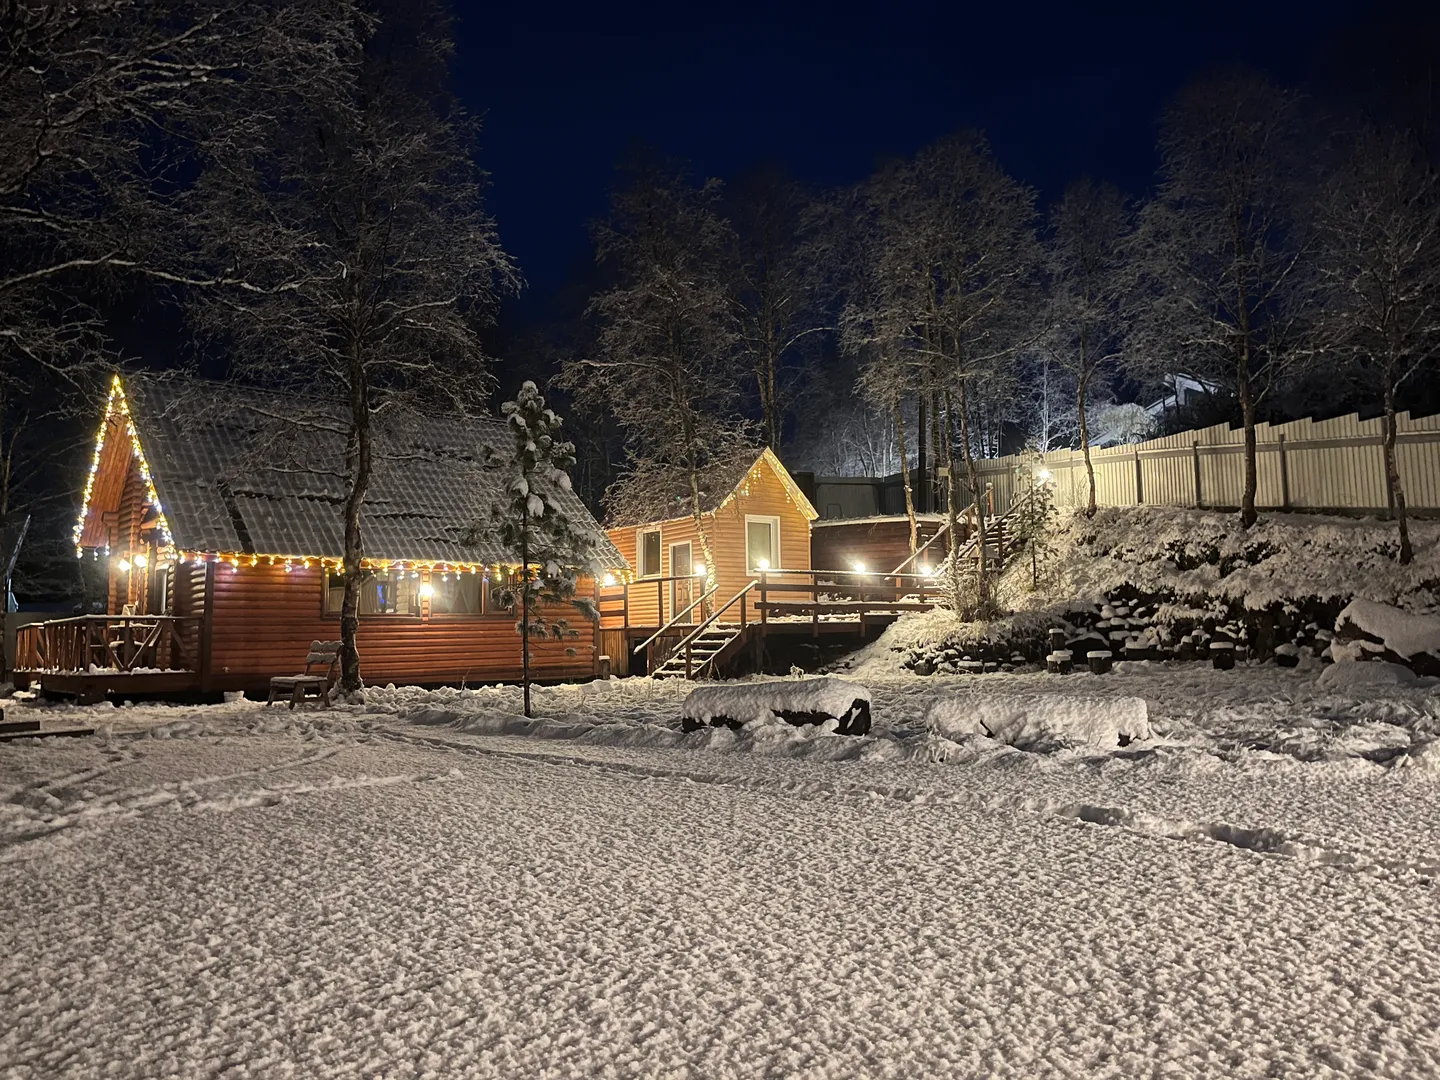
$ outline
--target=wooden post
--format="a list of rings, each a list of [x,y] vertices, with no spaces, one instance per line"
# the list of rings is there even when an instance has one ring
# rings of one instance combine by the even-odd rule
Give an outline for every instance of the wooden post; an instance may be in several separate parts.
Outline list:
[[[1133,450],[1134,460],[1136,491],[1136,501],[1137,505],[1144,505],[1142,461],[1138,447]]]
[[[657,592],[657,620],[655,624],[657,628],[664,625],[667,621],[664,612],[664,591],[663,584],[664,580],[663,576],[656,580]]]
[[[762,626],[768,622],[767,581],[767,571],[762,570],[760,574],[760,590],[761,594],[760,603],[761,610],[760,615]]]
[[[214,622],[215,562],[207,560],[205,564],[205,572],[202,619],[200,631],[200,685],[202,693],[208,693],[212,688],[213,669],[212,663],[213,628]]]
[[[593,580],[594,613],[593,620],[592,662],[592,675],[598,678],[600,674],[600,646],[602,622],[602,617],[600,609],[601,589],[599,577]]]
[[[1278,447],[1282,508],[1286,509],[1290,508],[1290,500],[1289,483],[1286,450],[1286,437],[1282,432],[1278,437]]]
[[[812,637],[818,639],[819,634],[818,627],[818,575],[813,571],[809,571],[812,581]]]
[[[1201,477],[1200,448],[1199,440],[1194,440],[1193,445],[1194,496],[1195,505],[1197,509],[1203,508]]]
[[[630,627],[629,583],[630,582],[626,581],[622,584],[622,615],[623,629],[627,631]]]

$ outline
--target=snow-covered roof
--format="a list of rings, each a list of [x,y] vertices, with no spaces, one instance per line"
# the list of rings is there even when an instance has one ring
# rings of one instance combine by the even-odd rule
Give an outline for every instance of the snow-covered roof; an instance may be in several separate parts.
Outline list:
[[[298,555],[338,558],[343,554],[342,508],[345,495],[343,406],[309,402],[299,404],[280,395],[206,381],[129,376],[123,381],[131,418],[176,548],[182,551]],[[371,559],[513,564],[519,560],[496,536],[484,534],[471,544],[466,535],[504,495],[506,454],[511,439],[502,420],[429,416],[374,425],[373,473],[362,512],[365,553]],[[549,496],[592,533],[603,568],[623,569],[627,563],[575,494],[556,491]]]
[[[820,515],[775,453],[767,446],[756,457],[738,456],[720,466],[710,468],[700,479],[702,513],[713,514],[740,495],[747,494],[749,481],[760,469],[768,467],[784,487],[791,501],[808,521],[814,522]],[[610,528],[635,526],[684,518],[690,515],[690,498],[687,479],[685,486],[677,483],[673,491],[660,492],[651,504],[674,512],[649,514],[637,513],[638,507],[627,508],[628,512],[615,513],[607,523]]]

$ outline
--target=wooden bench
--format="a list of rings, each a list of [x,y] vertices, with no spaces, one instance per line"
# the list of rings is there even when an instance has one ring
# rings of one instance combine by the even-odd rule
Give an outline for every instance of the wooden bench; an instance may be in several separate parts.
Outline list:
[[[272,704],[280,694],[288,693],[290,708],[303,701],[308,694],[313,694],[324,707],[330,707],[330,695],[336,678],[341,642],[314,640],[306,658],[304,674],[272,677],[267,705]]]

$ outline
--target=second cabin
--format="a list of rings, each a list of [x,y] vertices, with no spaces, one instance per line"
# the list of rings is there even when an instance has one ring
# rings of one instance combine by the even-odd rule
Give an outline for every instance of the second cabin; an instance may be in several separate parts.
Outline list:
[[[790,658],[815,659],[795,652],[798,644],[813,652],[822,638],[837,645],[866,639],[905,611],[929,610],[936,592],[927,574],[870,570],[847,558],[842,567],[814,567],[812,551],[817,511],[774,453],[767,447],[732,478],[725,477],[703,504],[698,522],[681,498],[676,500],[676,515],[657,520],[611,523],[607,535],[629,565],[625,575],[607,577],[600,590],[600,648],[617,674],[645,673],[696,678],[767,669],[789,670]],[[837,557],[844,544],[840,531],[833,531],[826,557]],[[889,538],[865,537],[871,546]]]

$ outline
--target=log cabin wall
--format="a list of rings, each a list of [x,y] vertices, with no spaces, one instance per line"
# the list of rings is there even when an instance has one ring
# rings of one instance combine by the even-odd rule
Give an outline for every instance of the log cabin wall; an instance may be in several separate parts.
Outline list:
[[[811,524],[805,513],[793,502],[781,480],[768,466],[762,465],[742,482],[733,499],[720,509],[704,516],[713,553],[716,584],[715,602],[722,604],[757,576],[749,572],[746,556],[746,516],[779,518],[779,564],[771,569],[811,569]],[[661,578],[674,576],[671,546],[690,542],[693,564],[705,560],[693,516],[642,525],[613,528],[607,532],[637,576],[639,572],[637,549],[639,533],[659,528],[661,534]],[[678,584],[637,577],[629,585],[629,621],[632,626],[659,626],[701,594],[703,588],[688,590]]]
[[[142,545],[141,528],[145,512],[146,495],[144,483],[132,454],[128,460],[118,508],[114,513],[113,525],[107,526],[107,542],[110,547],[108,613],[118,615],[126,604],[134,604],[137,612],[146,613],[150,570],[154,564],[154,552]],[[128,558],[137,552],[144,552],[147,557],[147,569],[119,570],[120,557]],[[128,440],[124,445],[128,453]]]
[[[210,666],[213,690],[265,689],[271,676],[300,672],[311,640],[336,640],[340,637],[339,616],[323,614],[322,571],[317,568],[284,571],[283,566],[264,563],[232,569],[227,563],[216,566]],[[367,683],[470,684],[520,680],[521,651],[515,615],[423,616],[396,615],[361,617],[357,642],[364,676]],[[564,642],[531,642],[531,677],[541,681],[584,679],[593,676],[596,656],[594,622],[569,606],[545,611],[551,618],[566,618],[580,637]],[[578,595],[590,595],[591,584],[583,582]]]
[[[828,570],[852,570],[857,562],[863,563],[868,571],[878,573],[891,572],[910,555],[908,518],[895,518],[844,520],[815,523],[812,533],[812,563],[814,568]],[[945,519],[931,516],[918,521],[918,543],[922,545],[937,533]],[[941,539],[926,552],[928,565],[935,566],[943,559],[947,541]]]

